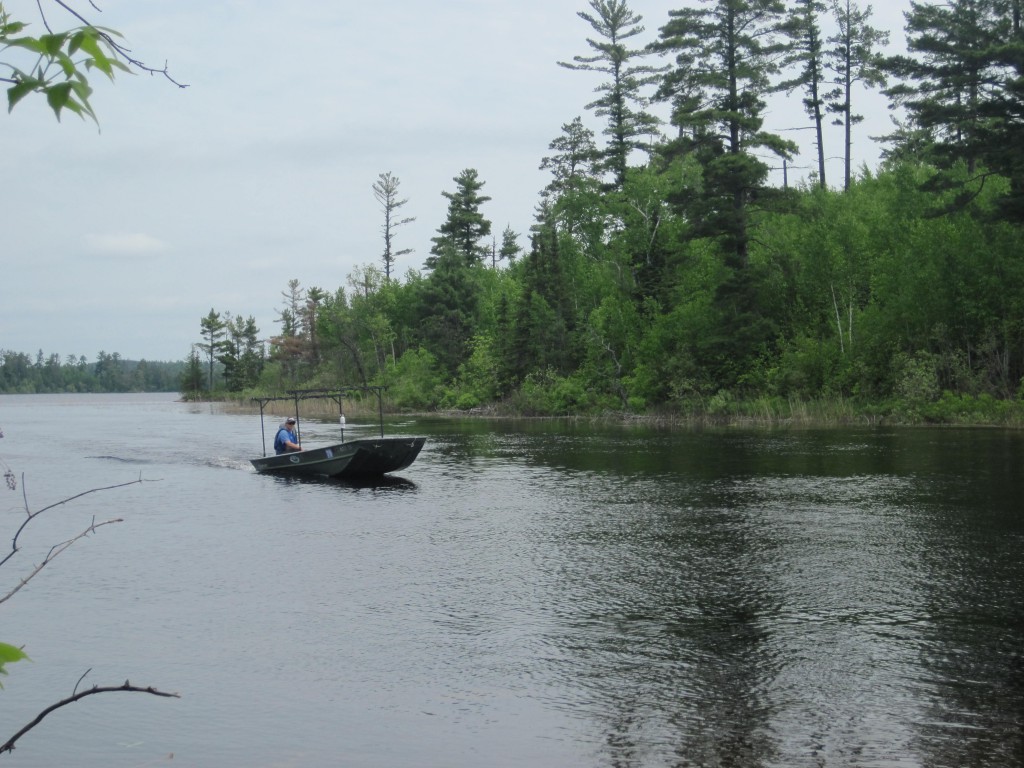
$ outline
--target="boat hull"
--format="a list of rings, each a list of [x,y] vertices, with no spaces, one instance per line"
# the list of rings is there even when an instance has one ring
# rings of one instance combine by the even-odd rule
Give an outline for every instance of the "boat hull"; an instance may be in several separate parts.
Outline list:
[[[387,437],[389,438],[363,439],[250,460],[257,473],[317,476],[322,477],[355,477],[381,475],[406,468],[416,459],[425,441],[425,437]]]

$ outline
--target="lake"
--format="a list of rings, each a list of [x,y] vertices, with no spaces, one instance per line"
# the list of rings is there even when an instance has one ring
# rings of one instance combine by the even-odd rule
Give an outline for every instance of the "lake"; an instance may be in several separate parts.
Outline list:
[[[668,430],[583,423],[412,418],[389,420],[388,433],[428,436],[417,463],[385,482],[353,484],[260,476],[247,461],[262,451],[258,416],[225,413],[216,405],[179,403],[170,395],[0,396],[0,458],[15,473],[19,489],[0,494],[5,552],[29,505],[33,511],[91,489],[128,485],[85,495],[40,514],[20,536],[21,551],[0,570],[2,592],[12,589],[57,544],[108,518],[124,518],[78,541],[0,607],[0,640],[24,646],[33,661],[11,664],[0,695],[0,743],[51,703],[92,685],[139,684],[182,694],[179,700],[122,692],[91,696],[53,713],[1,759],[11,766],[289,768],[317,766],[476,768],[498,766],[645,768],[649,766],[1018,766],[1024,764],[1024,433],[991,429]],[[336,423],[303,421],[306,443],[336,440]],[[378,427],[349,417],[345,437],[373,435]]]

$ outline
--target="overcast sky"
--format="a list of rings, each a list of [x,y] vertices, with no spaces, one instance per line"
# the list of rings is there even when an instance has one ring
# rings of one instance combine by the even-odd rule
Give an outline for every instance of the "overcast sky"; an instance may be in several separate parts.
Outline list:
[[[466,168],[476,168],[492,201],[482,208],[499,240],[506,225],[526,237],[546,175],[537,168],[564,124],[579,114],[598,135],[603,124],[585,111],[599,76],[560,68],[555,62],[590,52],[584,39],[594,33],[576,12],[589,9],[586,0],[380,0],[368,3],[344,0],[97,0],[101,14],[77,2],[94,22],[123,32],[135,56],[156,67],[166,62],[175,78],[190,85],[182,91],[157,76],[120,76],[114,86],[94,75],[94,102],[101,128],[67,114],[59,125],[41,99],[23,101],[2,121],[4,156],[0,211],[4,295],[0,304],[0,350],[82,355],[93,361],[101,350],[127,359],[180,360],[200,338],[200,319],[210,311],[255,317],[264,338],[279,332],[276,317],[289,279],[334,292],[359,265],[380,264],[382,215],[370,187],[387,170],[401,179],[402,213],[418,220],[398,230],[395,248],[414,248],[397,265],[398,274],[421,267],[448,206],[441,193],[455,189],[453,178]],[[890,131],[884,97],[869,94],[862,103],[872,112],[855,136],[857,161],[876,167],[879,149],[867,137]],[[639,44],[654,40],[670,9],[696,4],[696,0],[632,0],[647,29]],[[892,32],[892,47],[902,46],[905,0],[876,2],[873,23]],[[805,124],[798,96],[769,114],[766,125],[776,130]],[[22,20],[38,20],[34,0],[5,0],[9,13]],[[794,166],[814,165],[809,132],[789,133],[806,147]],[[54,8],[50,17],[55,28],[73,25]],[[840,136],[832,136],[829,155],[841,155]],[[841,165],[832,163],[832,181],[841,179]]]

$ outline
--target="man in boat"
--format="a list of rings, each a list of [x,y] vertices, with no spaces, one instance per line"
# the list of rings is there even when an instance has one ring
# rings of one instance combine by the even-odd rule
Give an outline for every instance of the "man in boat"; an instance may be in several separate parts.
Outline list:
[[[274,442],[275,453],[279,455],[284,453],[301,450],[295,430],[296,420],[294,417],[289,417],[285,422],[281,424]]]

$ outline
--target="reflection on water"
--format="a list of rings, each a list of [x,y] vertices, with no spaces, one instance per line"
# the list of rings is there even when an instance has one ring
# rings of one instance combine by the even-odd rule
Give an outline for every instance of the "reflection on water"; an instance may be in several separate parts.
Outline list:
[[[411,492],[416,490],[416,485],[412,480],[395,475],[373,476],[360,476],[347,478],[329,477],[318,477],[299,475],[292,476],[282,475],[266,475],[269,481],[287,486],[296,485],[303,485],[344,490],[355,490],[366,489],[391,493]]]
[[[184,405],[35,403],[29,412],[1,398],[6,460],[62,492],[147,473],[161,482],[127,490],[127,510],[116,497],[95,504],[126,518],[3,608],[6,626],[24,634],[35,663],[4,678],[5,717],[20,724],[95,664],[99,674],[156,683],[185,694],[180,703],[96,702],[60,729],[61,739],[27,742],[16,754],[20,765],[138,766],[167,758],[192,766],[535,766],[1007,766],[1024,764],[1024,601],[1024,530],[1018,494],[1024,447],[1021,434],[989,430],[667,431],[548,422],[404,421],[396,431],[429,436],[419,460],[398,477],[367,483],[259,476],[251,470],[252,419]],[[29,560],[57,539],[64,518],[52,517],[25,544]],[[118,437],[109,448],[93,444],[100,425]],[[47,440],[62,446],[58,475]],[[122,457],[142,465],[100,460],[98,455]],[[86,506],[72,522],[98,512]]]

